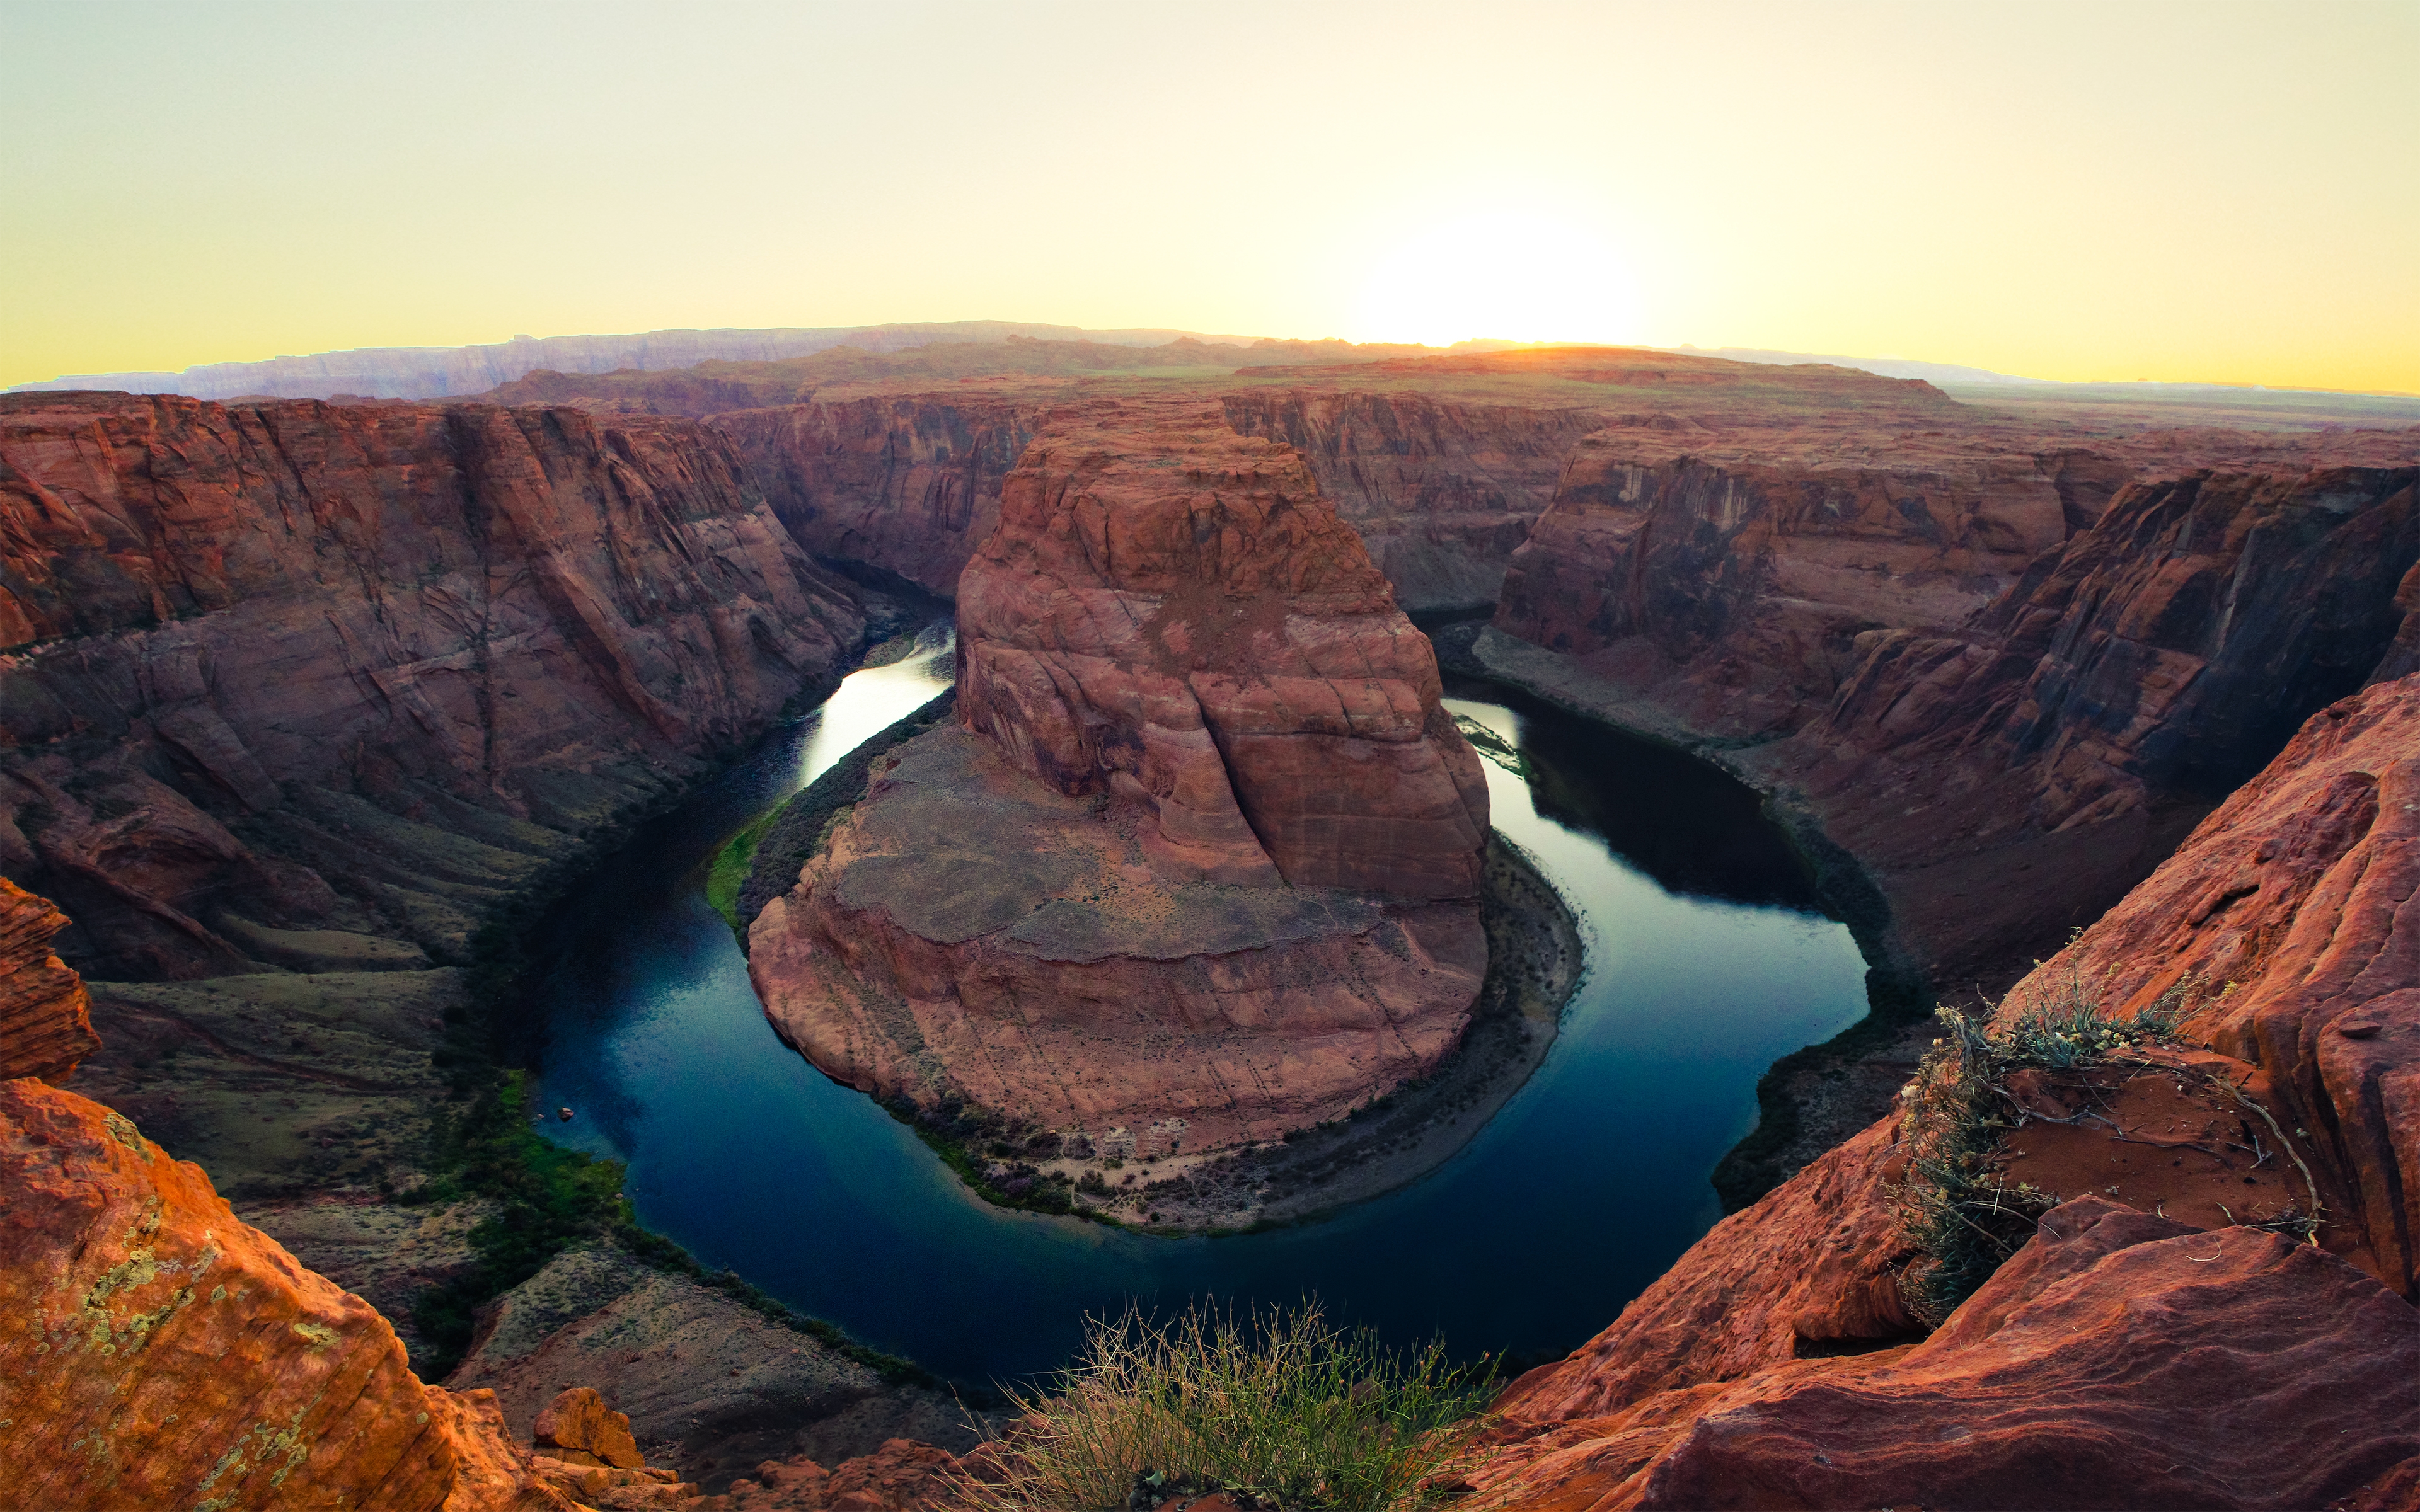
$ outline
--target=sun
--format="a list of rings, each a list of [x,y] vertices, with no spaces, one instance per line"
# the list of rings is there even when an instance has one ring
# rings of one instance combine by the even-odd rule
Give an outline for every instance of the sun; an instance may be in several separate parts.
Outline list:
[[[1636,340],[1635,293],[1626,269],[1606,239],[1541,214],[1512,211],[1474,214],[1431,224],[1399,242],[1375,264],[1362,288],[1357,325],[1359,339],[1447,345],[1470,338],[1606,342]]]

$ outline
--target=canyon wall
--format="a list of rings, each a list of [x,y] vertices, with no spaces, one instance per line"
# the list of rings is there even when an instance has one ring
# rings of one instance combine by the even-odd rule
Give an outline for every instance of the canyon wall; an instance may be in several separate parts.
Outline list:
[[[1386,582],[1290,447],[1235,435],[1211,406],[1100,404],[1051,416],[1004,484],[1001,523],[959,581],[959,727],[918,736],[876,763],[864,800],[844,815],[787,894],[768,901],[750,930],[751,974],[778,1030],[832,1074],[879,1095],[934,1105],[953,1096],[1132,1154],[1199,1153],[1328,1119],[1435,1064],[1457,1041],[1486,963],[1476,901],[1486,825],[1485,786],[1476,755],[1444,715],[1434,655],[1392,604]]]
[[[785,528],[812,555],[874,565],[942,597],[954,594],[959,574],[998,520],[1001,483],[1032,436],[1040,407],[1016,400],[949,400],[909,395],[741,410],[714,416],[710,427],[728,438],[751,469]]]
[[[2420,469],[2333,469],[2287,474],[2199,472],[2125,487],[2094,526],[2036,562],[1999,596],[1948,631],[1897,627],[1865,632],[1851,643],[1856,664],[1828,705],[1792,739],[1740,757],[1741,767],[1806,797],[1832,839],[1856,854],[1880,882],[1929,975],[1940,981],[1988,969],[2013,944],[2049,945],[2061,928],[2086,924],[2164,856],[2209,806],[2266,764],[2300,722],[2383,667],[2406,613],[2409,577],[2420,562]]]
[[[863,635],[858,593],[805,558],[721,440],[680,422],[606,423],[578,411],[284,403],[240,407],[119,395],[33,394],[0,399],[0,870],[61,900],[77,922],[59,941],[70,960],[106,977],[194,977],[251,969],[253,963],[390,964],[461,949],[479,914],[612,816],[669,791],[709,752],[754,735],[801,687],[831,673]]]
[[[1361,393],[1311,390],[1254,390],[1222,396],[1226,422],[1240,434],[1284,441],[1303,456],[1340,515],[1359,532],[1403,608],[1412,612],[1478,608],[1495,603],[1510,559],[1550,500],[1566,453],[1601,421],[1588,409],[1457,403],[1417,393]]]
[[[1856,662],[1856,636],[1878,626],[1955,626],[2068,534],[2071,515],[2090,509],[2089,490],[2061,486],[2062,471],[2051,459],[1960,454],[1962,449],[1911,444],[1851,447],[1852,457],[1770,460],[1704,432],[1679,437],[1619,430],[1591,435],[1570,454],[1550,509],[1511,561],[1495,623],[1500,630],[1575,658],[1717,741],[1748,742],[1792,731],[1821,712]]]
[[[2404,677],[2331,703],[2116,909],[2009,994],[2004,1017],[2085,988],[2105,1017],[2127,1016],[2180,985],[2191,990],[2187,1037],[2248,1062],[2238,1072],[2311,1135],[2321,1191],[2335,1194],[2321,1248],[2252,1227],[2201,1229],[2092,1194],[2068,1192],[2024,1247],[1927,1338],[1900,1296],[1897,1274],[1911,1255],[1894,1220],[1901,1111],[1827,1152],[1752,1207],[1723,1220],[1583,1350],[1518,1381],[1503,1400],[1505,1457],[1484,1478],[1521,1507],[1932,1505],[2409,1506],[2420,1490],[2420,1318],[2404,1300],[2420,1288],[2412,1253],[2408,1088],[2420,1025],[2420,956],[2410,949],[2420,851],[2408,792],[2420,778],[2420,677]],[[2224,1355],[2223,1376],[2194,1363]]]

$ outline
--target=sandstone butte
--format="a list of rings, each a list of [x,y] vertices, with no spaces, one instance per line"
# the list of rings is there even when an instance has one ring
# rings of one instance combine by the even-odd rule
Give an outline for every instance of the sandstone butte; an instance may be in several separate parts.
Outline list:
[[[1897,1113],[1823,1155],[1749,1209],[1724,1219],[1588,1347],[1515,1382],[1502,1402],[1508,1453],[1481,1477],[1524,1509],[1739,1506],[2420,1507],[2420,1314],[2414,1314],[2410,1085],[2420,1057],[2420,674],[2372,686],[2327,706],[2120,905],[2009,994],[2003,1013],[2083,981],[2109,1014],[2128,1013],[2180,984],[2195,990],[2188,1036],[2226,1055],[2286,1125],[2304,1131],[2331,1208],[2324,1249],[2247,1227],[2197,1228],[2091,1193],[2073,1192],[1989,1283],[1921,1342],[1895,1285],[1905,1259],[1890,1209]]]
[[[1433,651],[1393,605],[1387,583],[1291,447],[1236,435],[1210,407],[1107,403],[1051,416],[1003,485],[1000,524],[959,580],[959,724],[918,738],[891,755],[789,893],[768,903],[750,932],[751,976],[779,1031],[830,1074],[885,1097],[963,1098],[1120,1149],[1156,1155],[1265,1139],[1332,1117],[1432,1067],[1457,1041],[1486,965],[1476,902],[1488,810],[1479,760],[1445,714]]]
[[[104,979],[185,978],[461,949],[487,906],[616,815],[674,790],[712,751],[755,734],[803,685],[832,674],[866,629],[857,590],[807,560],[720,439],[680,420],[601,421],[576,410],[286,402],[231,406],[124,394],[34,393],[0,397],[0,870],[60,903],[76,923],[60,942],[68,960]]]

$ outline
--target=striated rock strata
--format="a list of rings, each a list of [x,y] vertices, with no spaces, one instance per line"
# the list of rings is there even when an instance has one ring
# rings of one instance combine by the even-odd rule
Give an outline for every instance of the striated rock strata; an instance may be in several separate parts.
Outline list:
[[[2420,1480],[2420,1321],[2402,1299],[2414,1291],[2405,1080],[2420,1033],[2420,959],[2407,946],[2420,851],[2406,795],[2420,772],[2420,675],[2370,687],[2328,706],[2113,912],[2010,993],[2004,1013],[2084,984],[2108,1015],[2127,1014],[2182,986],[2199,1006],[2187,1033],[2240,1060],[2229,1075],[2302,1132],[2329,1209],[2325,1250],[2255,1229],[2173,1222],[2214,1204],[2153,1203],[2160,1185],[2101,1157],[2123,1198],[2071,1192],[2024,1249],[1921,1344],[1895,1281],[1907,1257],[1890,1213],[1897,1114],[1821,1157],[1754,1206],[1724,1220],[1586,1349],[1520,1380],[1504,1398],[1510,1452],[1490,1476],[1518,1505],[1544,1508],[1725,1505],[2135,1506],[2408,1505]],[[2251,1201],[2257,1180],[2247,1168],[2228,1199]],[[2224,1357],[2218,1376],[2195,1361]]]
[[[607,818],[668,790],[706,752],[753,734],[808,681],[830,672],[865,628],[855,591],[810,563],[755,491],[725,443],[684,422],[601,423],[580,411],[285,403],[235,406],[101,394],[21,394],[0,399],[0,871],[59,899],[77,921],[59,947],[88,972],[124,978],[219,976],[269,963],[312,968],[414,965],[422,949],[459,950],[478,915]]]
[[[1240,434],[1288,442],[1303,456],[1342,518],[1356,529],[1391,584],[1397,603],[1410,611],[1472,609],[1496,603],[1508,563],[1549,501],[1570,447],[1603,422],[1592,409],[1475,404],[1422,393],[1287,390],[1230,393],[1221,401],[1227,423]]]
[[[89,999],[80,978],[51,950],[50,940],[69,921],[50,902],[0,878],[0,1080],[31,1076],[53,1082],[64,1081],[80,1061],[101,1047],[89,1017]]]
[[[2088,922],[2157,862],[2212,801],[2262,767],[2306,717],[2381,669],[2407,611],[2397,594],[2420,564],[2420,469],[2333,469],[2293,475],[2206,473],[2126,487],[2091,529],[2037,561],[2004,593],[1951,631],[1875,630],[1856,638],[1857,665],[1824,712],[1793,739],[1743,758],[1743,769],[1805,795],[1831,836],[1868,861],[1931,976],[1950,980],[1992,964],[1994,948],[2055,941],[2060,928]]]
[[[824,1069],[861,1088],[932,1104],[953,1096],[1140,1153],[1198,1152],[1320,1122],[1434,1065],[1459,1037],[1486,965],[1476,902],[1487,810],[1479,760],[1443,713],[1433,654],[1391,603],[1385,581],[1290,449],[1239,437],[1201,409],[1106,406],[1060,416],[1036,438],[1004,488],[1001,526],[960,580],[958,728],[923,734],[876,764],[865,801],[838,822],[792,890],[767,904],[750,931],[751,974],[776,1026]]]
[[[1040,408],[1028,400],[963,400],[913,396],[861,398],[717,414],[710,427],[731,440],[793,537],[815,556],[862,563],[896,574],[933,594],[952,595],[970,556],[998,520],[1001,485],[1032,436]]]

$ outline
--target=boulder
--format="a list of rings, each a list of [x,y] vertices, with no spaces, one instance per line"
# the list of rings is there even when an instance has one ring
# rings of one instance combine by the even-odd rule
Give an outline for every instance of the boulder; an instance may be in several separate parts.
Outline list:
[[[31,1076],[56,1083],[65,1080],[82,1059],[98,1050],[101,1043],[90,1024],[88,997],[80,977],[65,965],[51,949],[50,940],[69,920],[50,902],[0,878],[0,1080]]]
[[[111,1110],[29,1078],[0,1082],[0,1410],[14,1451],[0,1462],[0,1504],[54,1512],[145,1512],[202,1499],[222,1509],[348,1508],[348,1512],[530,1512],[572,1504],[538,1485],[527,1456],[507,1439],[492,1393],[450,1394],[420,1383],[392,1329],[369,1305],[301,1266],[274,1242],[238,1220],[196,1166],[173,1160]]]
[[[639,1469],[645,1463],[631,1434],[628,1415],[612,1410],[596,1389],[582,1386],[565,1389],[537,1415],[533,1433],[536,1453],[566,1463],[601,1465],[623,1469]]]

